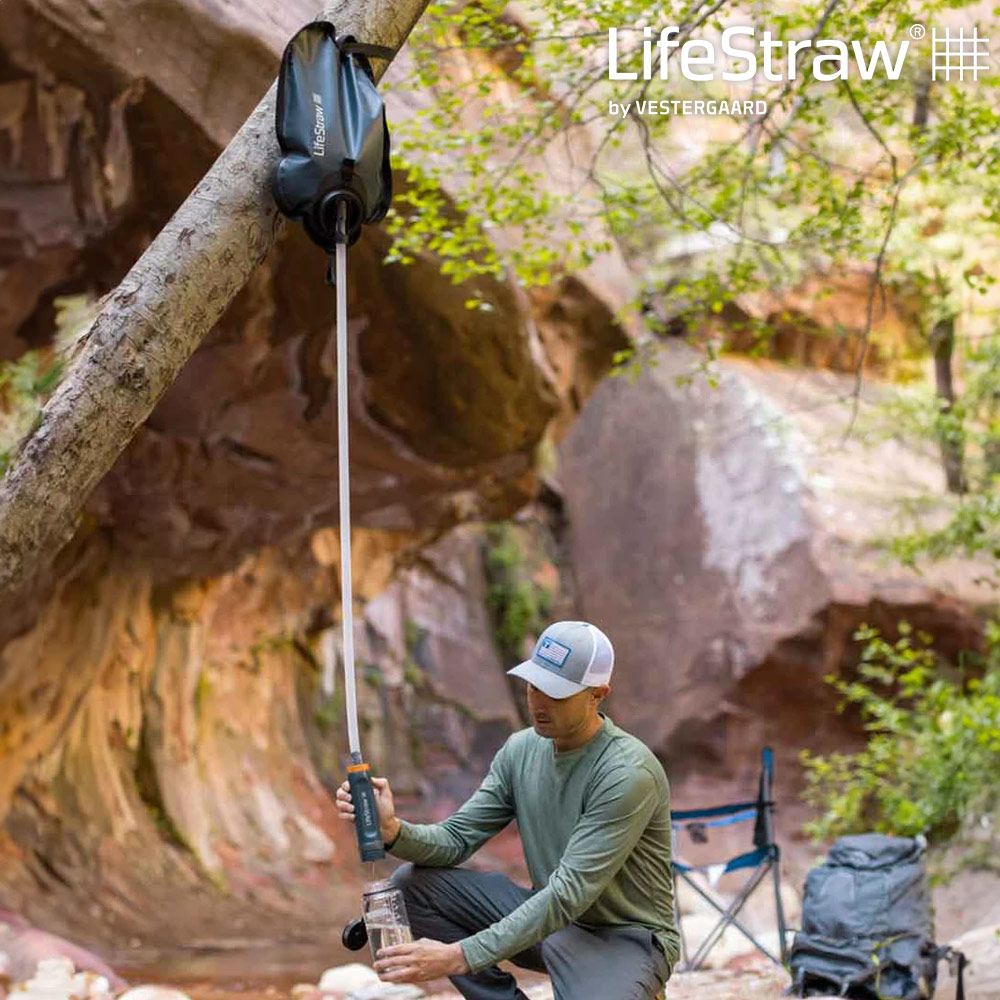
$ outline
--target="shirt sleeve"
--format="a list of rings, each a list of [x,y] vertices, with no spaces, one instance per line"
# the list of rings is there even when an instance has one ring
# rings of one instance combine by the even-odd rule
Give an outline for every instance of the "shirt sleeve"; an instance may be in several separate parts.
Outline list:
[[[454,866],[462,863],[489,839],[505,827],[516,816],[509,772],[508,747],[506,742],[497,753],[485,778],[474,794],[451,816],[438,824],[413,824],[401,820],[400,832],[388,851],[396,857],[425,866]]]
[[[546,885],[504,918],[460,943],[471,972],[478,971],[524,950],[578,918],[589,909],[622,866],[638,842],[657,806],[659,798],[656,782],[652,774],[644,768],[633,770],[622,767],[613,770],[594,792],[572,834],[562,858]]]

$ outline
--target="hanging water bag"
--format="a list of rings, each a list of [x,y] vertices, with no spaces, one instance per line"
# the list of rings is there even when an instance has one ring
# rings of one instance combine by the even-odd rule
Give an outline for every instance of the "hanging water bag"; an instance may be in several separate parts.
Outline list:
[[[303,27],[289,42],[282,60],[277,93],[276,132],[283,155],[273,177],[273,194],[283,215],[301,221],[310,238],[330,254],[339,240],[351,245],[359,238],[363,225],[378,222],[387,214],[392,194],[389,136],[383,101],[376,87],[369,57],[392,58],[393,50],[359,42],[351,35],[337,36],[333,24],[317,20]],[[338,218],[345,220],[344,231],[338,233]]]

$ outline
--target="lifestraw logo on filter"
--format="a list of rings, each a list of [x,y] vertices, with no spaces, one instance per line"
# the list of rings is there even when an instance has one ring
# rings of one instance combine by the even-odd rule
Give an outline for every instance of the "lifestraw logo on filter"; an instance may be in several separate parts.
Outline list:
[[[315,117],[315,122],[313,132],[314,137],[313,142],[313,154],[324,158],[326,145],[326,124],[325,115],[322,102],[322,96],[314,92],[312,95],[314,105]]]
[[[571,652],[571,648],[551,638],[544,637],[539,642],[535,655],[539,658],[556,667],[561,669]]]

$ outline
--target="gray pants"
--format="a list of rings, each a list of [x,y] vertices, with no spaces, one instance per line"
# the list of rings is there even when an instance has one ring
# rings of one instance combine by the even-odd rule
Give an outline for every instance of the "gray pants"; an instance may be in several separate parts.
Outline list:
[[[671,971],[650,930],[636,926],[589,928],[571,924],[509,960],[516,966],[550,974],[556,1000],[654,1000]],[[532,890],[524,889],[500,873],[484,873],[458,868],[418,867],[408,863],[396,870],[391,880],[403,891],[414,938],[423,937],[449,943],[458,941],[500,920],[532,895]],[[493,966],[478,973],[450,977],[453,984],[467,1000],[527,1000],[511,974]]]

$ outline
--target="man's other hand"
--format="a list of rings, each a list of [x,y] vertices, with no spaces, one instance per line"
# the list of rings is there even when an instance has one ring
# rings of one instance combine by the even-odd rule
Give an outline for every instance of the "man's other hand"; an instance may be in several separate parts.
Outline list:
[[[395,814],[393,797],[387,778],[372,777],[371,782],[373,787],[383,843],[389,844],[395,840],[399,832],[400,822]],[[343,819],[353,822],[355,813],[350,790],[349,782],[345,781],[336,791],[336,808],[339,816]]]
[[[386,982],[417,983],[470,972],[459,942],[449,944],[422,938],[411,943],[388,946],[380,949],[374,967],[380,978]]]

